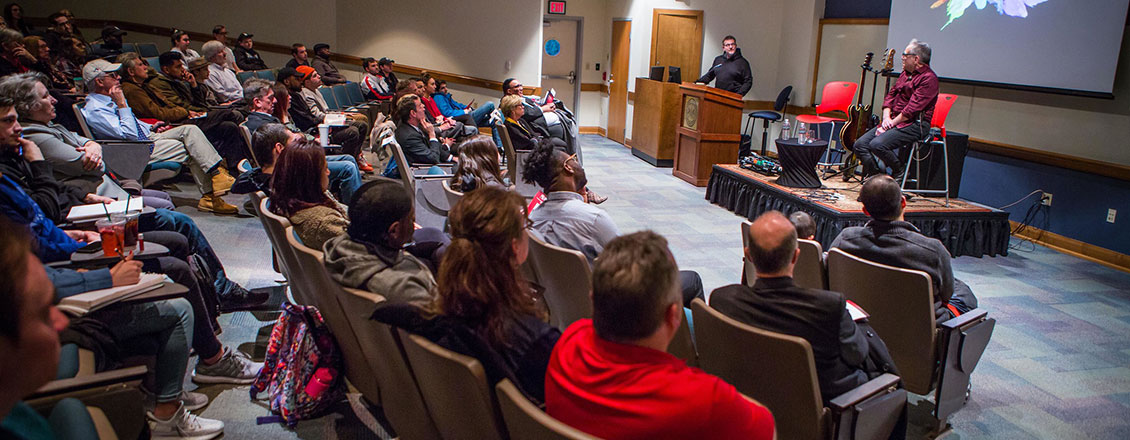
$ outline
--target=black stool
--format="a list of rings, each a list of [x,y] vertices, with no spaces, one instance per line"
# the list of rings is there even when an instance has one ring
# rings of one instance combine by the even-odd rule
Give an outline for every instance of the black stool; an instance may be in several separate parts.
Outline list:
[[[755,119],[761,119],[765,121],[764,124],[763,136],[761,140],[761,155],[766,155],[766,150],[767,138],[769,125],[773,122],[781,120],[793,87],[790,85],[784,88],[779,94],[774,104],[774,111],[758,111],[750,113],[747,118],[746,126],[743,132],[747,132],[752,136],[752,129],[756,124]]]

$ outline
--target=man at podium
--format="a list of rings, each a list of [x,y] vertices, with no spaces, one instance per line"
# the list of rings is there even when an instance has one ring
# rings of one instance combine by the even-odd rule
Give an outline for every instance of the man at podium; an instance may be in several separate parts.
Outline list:
[[[735,37],[728,35],[723,39],[723,54],[715,58],[709,70],[695,82],[706,84],[716,79],[715,87],[744,96],[752,88],[752,72],[748,61],[742,56],[741,51],[737,46]]]

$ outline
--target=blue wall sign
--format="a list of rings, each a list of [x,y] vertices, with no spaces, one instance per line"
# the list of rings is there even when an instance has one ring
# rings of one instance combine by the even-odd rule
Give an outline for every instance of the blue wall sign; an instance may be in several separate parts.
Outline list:
[[[560,53],[561,49],[561,45],[557,39],[551,39],[545,42],[545,51],[547,55],[552,56],[556,56]]]

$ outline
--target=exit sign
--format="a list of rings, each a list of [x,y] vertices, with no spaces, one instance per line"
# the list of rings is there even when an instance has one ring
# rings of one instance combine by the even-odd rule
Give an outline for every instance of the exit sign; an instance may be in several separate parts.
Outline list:
[[[548,14],[557,14],[562,15],[566,14],[566,1],[548,1]]]

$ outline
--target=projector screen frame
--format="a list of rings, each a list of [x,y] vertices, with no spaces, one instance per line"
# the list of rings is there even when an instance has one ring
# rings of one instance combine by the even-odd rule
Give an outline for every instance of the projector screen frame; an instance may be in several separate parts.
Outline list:
[[[1011,90],[1081,97],[1094,98],[1113,100],[1115,97],[1114,93],[1098,92],[1070,89],[1057,88],[1017,84],[975,80],[938,76],[939,82]],[[901,72],[891,72],[885,75],[895,78],[901,75]]]

